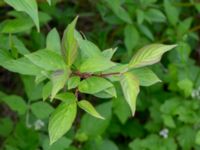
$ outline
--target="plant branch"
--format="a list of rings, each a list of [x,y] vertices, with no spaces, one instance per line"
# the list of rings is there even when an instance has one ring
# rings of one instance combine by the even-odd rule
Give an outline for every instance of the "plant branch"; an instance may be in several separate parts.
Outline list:
[[[97,74],[85,73],[81,73],[78,71],[71,73],[80,77],[80,78],[85,79],[93,76],[102,77],[106,77],[114,75],[120,75],[121,73],[120,72],[116,72],[104,74]]]

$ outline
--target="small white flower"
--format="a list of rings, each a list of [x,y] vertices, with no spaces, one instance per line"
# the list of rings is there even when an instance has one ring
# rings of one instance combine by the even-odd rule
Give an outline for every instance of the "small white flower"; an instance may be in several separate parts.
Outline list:
[[[159,135],[166,139],[167,137],[168,139],[168,135],[169,131],[167,128],[162,129],[159,133]]]
[[[39,130],[45,125],[43,121],[41,120],[36,120],[34,124],[35,130]]]

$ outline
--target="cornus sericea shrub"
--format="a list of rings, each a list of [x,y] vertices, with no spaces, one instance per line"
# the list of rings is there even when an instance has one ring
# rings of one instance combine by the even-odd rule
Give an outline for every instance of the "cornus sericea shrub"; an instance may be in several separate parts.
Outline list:
[[[26,54],[22,57],[15,59],[11,58],[8,52],[3,52],[4,58],[3,67],[13,72],[16,72],[21,74],[35,76],[35,83],[45,82],[43,89],[43,100],[51,99],[49,101],[59,100],[61,101],[59,105],[51,115],[49,119],[49,127],[48,127],[51,144],[55,142],[65,134],[71,127],[76,117],[77,111],[77,107],[84,110],[91,115],[100,119],[106,119],[96,111],[92,104],[88,100],[82,99],[81,93],[86,94],[90,94],[97,97],[106,98],[116,97],[117,95],[113,82],[119,82],[125,98],[131,110],[133,117],[136,109],[136,100],[140,89],[139,86],[148,86],[161,81],[149,68],[146,68],[146,66],[159,62],[164,53],[174,48],[177,45],[151,44],[139,49],[127,65],[114,62],[111,59],[117,49],[110,48],[102,51],[93,43],[82,37],[75,28],[77,16],[67,27],[63,35],[62,42],[60,43],[59,35],[56,29],[52,29],[47,36],[46,48],[30,53]]]

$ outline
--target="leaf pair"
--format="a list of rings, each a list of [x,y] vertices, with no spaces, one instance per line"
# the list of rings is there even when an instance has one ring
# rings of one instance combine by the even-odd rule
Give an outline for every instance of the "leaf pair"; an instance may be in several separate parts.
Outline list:
[[[152,84],[160,81],[157,77],[151,70],[145,69],[141,70],[142,68],[140,70],[136,69],[135,70],[132,68],[138,68],[146,66],[151,65],[158,62],[161,58],[164,53],[170,50],[176,46],[177,45],[169,45],[157,44],[153,44],[144,47],[137,52],[133,57],[130,62],[128,66],[129,69],[133,69],[133,71],[131,72],[124,73],[121,77],[120,83],[121,83],[122,88],[125,98],[131,109],[133,116],[135,113],[136,101],[138,93],[139,93],[139,85],[141,85],[148,86]]]
[[[77,111],[77,103],[79,107],[84,110],[91,115],[98,118],[103,119],[104,119],[95,109],[90,102],[86,101],[87,100],[82,100],[78,102],[77,102],[76,98],[73,94],[69,93],[63,93],[58,95],[55,97],[63,101],[56,109],[52,114],[50,118],[48,130],[49,130],[50,142],[50,144],[53,144],[55,142],[65,134],[71,127],[75,119]]]

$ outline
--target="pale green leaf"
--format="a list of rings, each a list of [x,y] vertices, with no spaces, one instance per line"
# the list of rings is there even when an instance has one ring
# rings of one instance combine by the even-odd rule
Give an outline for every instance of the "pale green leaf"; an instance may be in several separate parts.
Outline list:
[[[171,45],[155,44],[150,44],[152,45],[148,45],[142,48],[136,52],[136,53],[131,60],[129,64],[129,68],[136,68],[145,66],[154,64],[155,63],[159,62],[163,54],[168,51],[174,48],[175,47],[177,46],[175,45]]]
[[[84,40],[79,38],[77,41],[78,41],[78,44],[80,48],[81,56],[84,58],[88,58],[97,57],[102,55],[101,52],[101,50],[93,43],[87,40]]]
[[[151,69],[147,68],[136,68],[138,69],[134,69],[130,72],[133,73],[139,80],[139,82],[141,86],[149,86],[154,84],[158,82],[162,82],[161,81],[157,76]]]
[[[114,64],[116,63],[114,63],[107,59],[103,57],[99,57],[99,56],[97,57],[93,57],[86,60],[81,64],[80,68],[80,72],[89,72],[93,73],[95,72],[104,71],[116,65]]]
[[[24,56],[26,57],[33,63],[38,66],[45,69],[45,70],[52,71],[58,70],[60,69],[64,69],[66,66],[64,62],[62,57],[58,54],[50,50],[44,49],[43,50],[39,50],[30,54]]]
[[[91,115],[95,117],[100,119],[104,119],[96,110],[89,101],[85,100],[82,100],[78,102],[78,106],[85,111]]]
[[[102,50],[102,55],[106,58],[110,60],[111,60],[111,59],[115,53],[117,49],[117,48],[112,49],[114,48],[110,48],[108,49],[107,49],[103,51]]]
[[[48,129],[50,138],[50,144],[52,144],[62,137],[71,127],[74,120],[76,116],[77,108],[77,106],[75,102],[70,104],[69,105],[65,103],[61,103],[52,114],[50,117]]]
[[[72,76],[74,77],[70,77],[68,81],[67,88],[68,86],[68,90],[72,89],[77,87],[80,82],[80,77],[78,76]]]
[[[51,99],[52,101],[53,99],[60,90],[64,87],[69,76],[71,71],[68,69],[64,70],[59,70],[54,72],[51,76],[51,80],[53,85],[52,84]]]
[[[75,37],[75,28],[78,17],[76,17],[67,27],[64,32],[62,40],[62,52],[64,56],[66,63],[69,66],[71,66],[75,60],[77,56],[77,41]]]
[[[77,102],[77,99],[75,95],[73,94],[75,93],[67,92],[63,92],[65,93],[60,93],[55,96],[55,99],[57,99],[61,101],[67,103],[65,104],[70,104],[75,102],[76,100]]]
[[[59,35],[58,30],[57,32],[56,28],[54,28],[48,33],[46,43],[46,48],[60,54],[61,52],[60,38]]]
[[[38,31],[40,30],[39,25],[38,9],[37,3],[36,0],[4,0],[4,1],[18,11],[22,11],[29,15],[32,19],[36,26]]]
[[[115,87],[113,86],[114,87],[110,87],[106,89],[95,94],[93,94],[97,97],[102,98],[108,98],[117,97],[117,95]]]
[[[134,116],[136,108],[136,102],[137,96],[139,92],[139,82],[137,78],[132,74],[127,72],[128,73],[124,73],[121,77],[121,81],[120,81],[123,93],[126,100],[129,105],[130,109],[131,107],[132,115]]]
[[[80,82],[79,86],[78,87],[79,91],[83,93],[94,94],[106,89],[113,86],[109,81],[103,78],[99,77],[93,77],[95,76],[91,77],[90,77]]]

